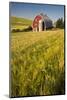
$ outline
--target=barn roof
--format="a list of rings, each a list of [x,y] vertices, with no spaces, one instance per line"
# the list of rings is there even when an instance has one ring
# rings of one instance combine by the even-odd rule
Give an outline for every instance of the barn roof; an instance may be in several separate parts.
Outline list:
[[[40,13],[40,16],[45,20],[51,20],[47,15],[46,13],[45,15],[42,13]]]
[[[37,15],[34,20],[33,23],[33,27],[37,27],[39,23],[39,19],[40,21],[42,19],[41,15]]]

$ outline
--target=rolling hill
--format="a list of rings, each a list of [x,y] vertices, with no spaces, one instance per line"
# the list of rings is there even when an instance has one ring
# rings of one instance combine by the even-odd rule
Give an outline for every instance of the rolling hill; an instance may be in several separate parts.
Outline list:
[[[23,18],[15,17],[16,16],[11,16],[11,25],[31,25],[32,24],[32,20],[27,19]]]

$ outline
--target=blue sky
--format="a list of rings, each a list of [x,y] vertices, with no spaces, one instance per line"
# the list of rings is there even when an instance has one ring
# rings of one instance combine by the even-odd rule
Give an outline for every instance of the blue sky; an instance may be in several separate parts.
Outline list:
[[[58,18],[63,17],[64,20],[64,5],[55,5],[41,4],[37,4],[27,3],[23,3],[11,2],[10,5],[10,10],[11,16],[15,16],[29,19],[34,19],[35,16],[41,13],[46,14],[53,20],[57,20]]]

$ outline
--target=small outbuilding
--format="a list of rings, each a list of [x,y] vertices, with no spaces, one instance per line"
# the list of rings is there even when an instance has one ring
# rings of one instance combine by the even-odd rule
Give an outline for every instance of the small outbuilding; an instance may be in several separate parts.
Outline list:
[[[35,32],[40,31],[38,32],[43,31],[45,30],[53,27],[52,21],[48,16],[41,13],[41,14],[36,16],[33,21],[32,27],[33,31],[37,31]]]

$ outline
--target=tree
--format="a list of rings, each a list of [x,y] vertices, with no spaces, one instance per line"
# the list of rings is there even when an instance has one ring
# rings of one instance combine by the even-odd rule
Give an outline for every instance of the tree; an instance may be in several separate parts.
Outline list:
[[[59,18],[56,22],[56,28],[64,28],[64,25],[63,18]]]

